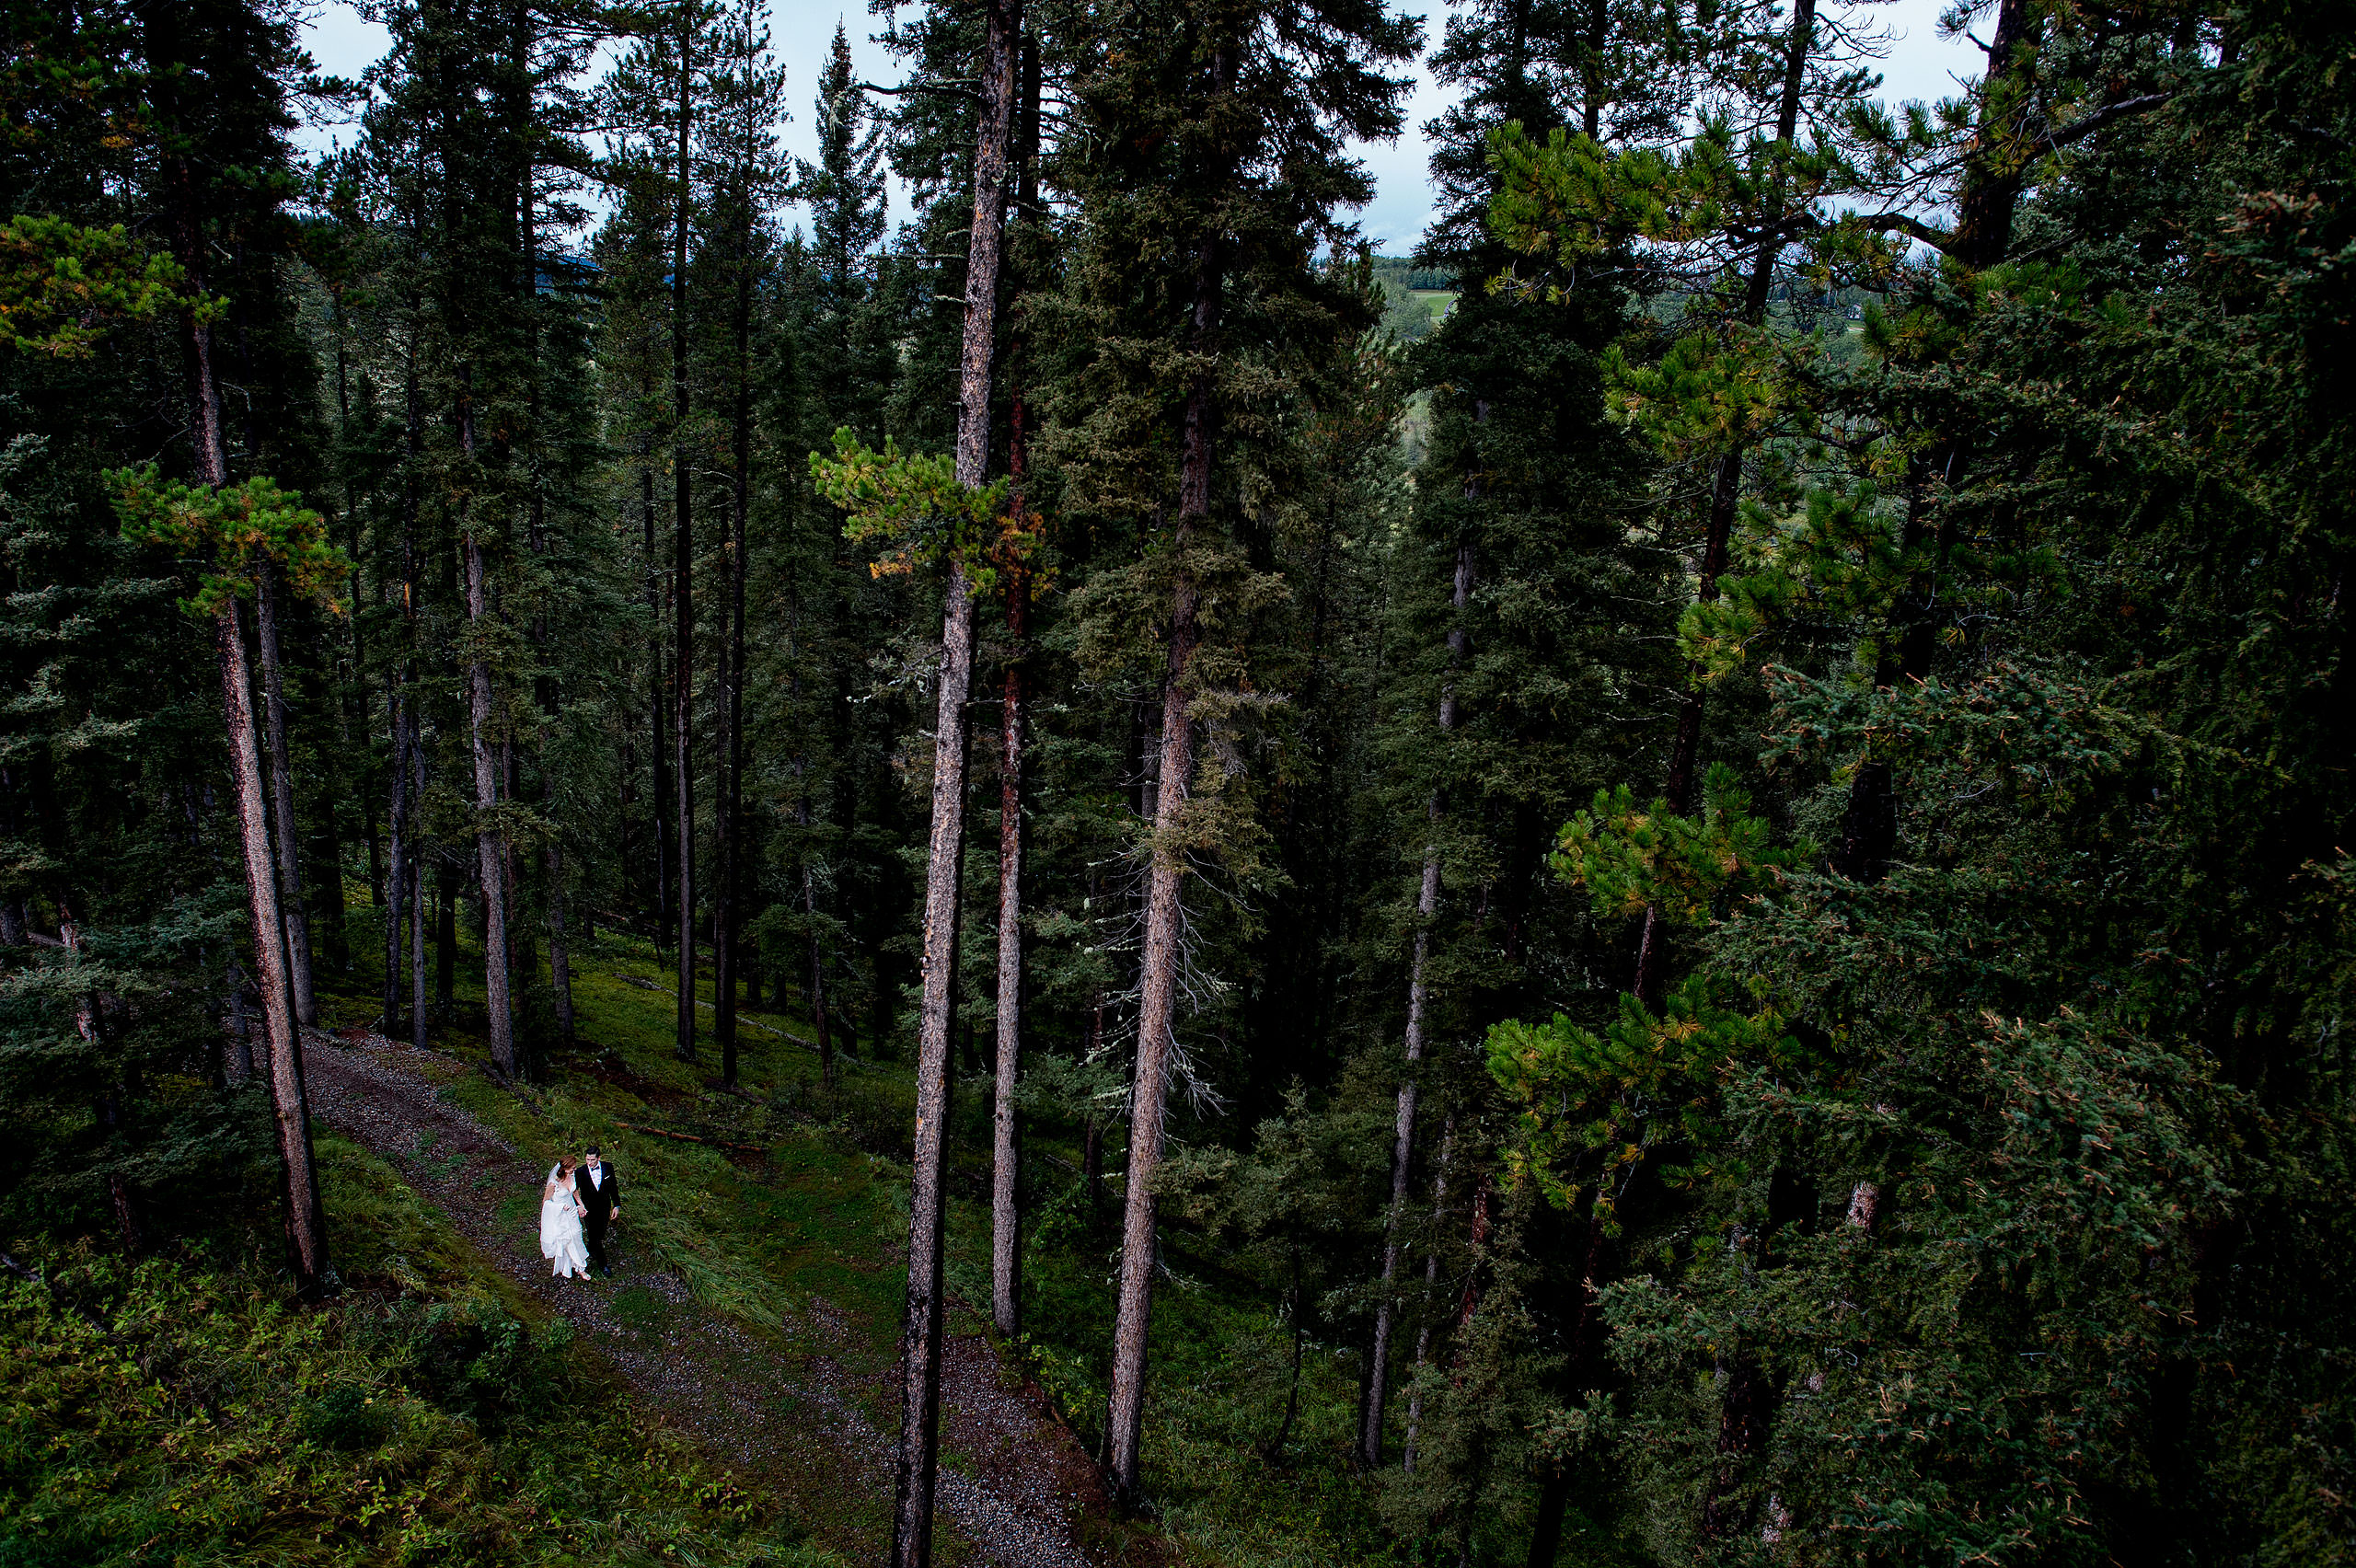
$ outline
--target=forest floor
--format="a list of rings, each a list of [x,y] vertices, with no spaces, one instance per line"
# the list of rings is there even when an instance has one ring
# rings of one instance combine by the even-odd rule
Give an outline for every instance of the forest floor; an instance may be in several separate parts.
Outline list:
[[[572,950],[575,1042],[559,1046],[544,984],[517,1002],[524,1032],[547,1042],[537,1081],[504,1083],[490,1073],[478,945],[461,930],[450,1003],[434,1009],[422,1053],[379,1036],[381,954],[355,941],[347,965],[326,965],[311,1085],[322,1130],[351,1154],[321,1152],[340,1261],[372,1288],[428,1295],[482,1290],[527,1322],[567,1318],[643,1411],[773,1505],[776,1525],[850,1562],[877,1562],[891,1528],[914,1086],[905,1038],[858,1039],[828,1082],[791,989],[743,1010],[733,1083],[714,1048],[710,975],[699,974],[694,1058],[677,1055],[676,965],[642,937],[606,928]],[[991,1089],[985,1061],[958,1066],[949,1124],[948,1313],[936,1559],[947,1568],[990,1563],[1149,1568],[1188,1562],[1298,1568],[1393,1561],[1396,1542],[1351,1459],[1357,1429],[1358,1344],[1320,1322],[1304,1335],[1215,1243],[1165,1210],[1165,1271],[1152,1323],[1153,1401],[1144,1456],[1149,1508],[1132,1516],[1109,1506],[1095,1463],[1109,1385],[1118,1246],[1116,1173],[1100,1196],[1081,1174],[1082,1122],[1066,1108],[1093,1093],[1068,1058],[1045,1048],[1030,1057],[1023,1182],[1022,1334],[1010,1343],[989,1330]],[[582,1286],[552,1280],[537,1245],[537,1189],[553,1159],[596,1144],[619,1170],[625,1204],[614,1278]],[[403,1205],[429,1209],[438,1240],[405,1239]],[[405,1184],[380,1211],[366,1191],[389,1164]],[[375,927],[375,909],[354,897],[346,917],[355,932]]]
[[[555,1280],[537,1248],[536,1195],[551,1159],[522,1149],[467,1108],[488,1081],[446,1054],[415,1051],[357,1027],[307,1036],[306,1074],[314,1112],[329,1127],[384,1158],[502,1274],[549,1314],[568,1319],[584,1353],[603,1359],[662,1420],[808,1523],[814,1536],[859,1561],[873,1556],[889,1515],[896,1446],[897,1365],[878,1357],[874,1302],[847,1305],[813,1291],[780,1309],[731,1314],[704,1304],[678,1269],[657,1266],[631,1234],[631,1212],[646,1173],[620,1149],[625,1216],[617,1232],[615,1276],[593,1282]],[[953,1332],[944,1358],[939,1548],[942,1561],[1022,1568],[1086,1568],[1113,1560],[1137,1561],[1144,1541],[1114,1524],[1097,1471],[1034,1385],[1005,1370],[986,1335]],[[770,1182],[795,1180],[758,1157],[739,1160]],[[527,1090],[510,1100],[537,1123],[547,1119]],[[634,1124],[616,1116],[609,1159]],[[606,1080],[634,1077],[606,1068]]]

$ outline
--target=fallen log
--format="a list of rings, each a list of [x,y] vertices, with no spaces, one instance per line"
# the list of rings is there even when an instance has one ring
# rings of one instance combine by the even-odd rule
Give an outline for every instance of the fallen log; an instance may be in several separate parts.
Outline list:
[[[620,1129],[677,1141],[721,1147],[745,1152],[767,1155],[768,1149],[762,1146],[746,1145],[716,1138],[618,1122],[614,1124]]]

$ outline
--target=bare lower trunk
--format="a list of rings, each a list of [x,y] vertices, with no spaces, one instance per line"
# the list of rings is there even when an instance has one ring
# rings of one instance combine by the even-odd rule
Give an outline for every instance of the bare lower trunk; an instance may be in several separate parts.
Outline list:
[[[409,742],[404,702],[397,686],[388,695],[393,753],[388,806],[389,854],[384,886],[384,963],[381,1032],[390,1039],[401,1032],[401,1008],[407,861],[409,853]]]
[[[688,232],[692,202],[690,145],[695,6],[681,8],[676,218],[671,282],[673,401],[674,537],[673,605],[675,615],[673,739],[677,833],[676,871],[677,977],[675,1055],[682,1061],[696,1059],[695,904],[692,745],[695,678],[691,454],[687,446],[690,409],[687,301]]]
[[[264,561],[256,573],[258,628],[270,752],[270,798],[275,837],[282,917],[284,922],[292,1002],[297,1021],[306,1026],[317,1024],[317,1004],[312,977],[312,953],[300,872],[278,627],[279,586],[276,567]]]
[[[895,1493],[893,1562],[905,1568],[929,1563],[937,1438],[943,1295],[944,1179],[964,790],[964,711],[969,692],[974,610],[962,569],[953,569],[948,584],[936,726],[935,767],[923,950],[908,1257],[908,1286],[902,1340],[903,1412]]]
[[[1358,1454],[1362,1464],[1372,1469],[1381,1462],[1388,1389],[1389,1356],[1396,1310],[1392,1293],[1402,1250],[1397,1229],[1405,1206],[1420,1089],[1417,1068],[1425,1056],[1429,988],[1426,976],[1430,928],[1438,910],[1441,866],[1438,836],[1442,816],[1443,795],[1436,789],[1427,801],[1426,818],[1431,838],[1426,844],[1417,902],[1417,927],[1413,940],[1405,1043],[1407,1070],[1397,1094],[1392,1168],[1392,1197],[1386,1215],[1384,1253],[1374,1339],[1369,1357]],[[1455,618],[1448,637],[1450,673],[1439,703],[1438,726],[1444,738],[1455,729],[1459,712],[1453,678],[1468,650],[1469,639],[1463,621],[1474,571],[1474,553],[1470,539],[1460,542],[1455,567],[1452,600]]]
[[[430,1018],[427,963],[425,861],[422,844],[412,849],[410,1043],[418,1051],[427,1050]],[[421,749],[413,745],[411,762],[417,796],[422,799],[425,773]]]
[[[478,862],[485,924],[484,951],[486,1003],[492,1063],[499,1073],[512,1078],[517,1069],[513,1033],[507,949],[504,847],[492,817],[499,801],[499,767],[492,739],[492,694],[489,664],[479,651],[469,667],[470,732],[476,810]],[[480,631],[488,618],[485,569],[479,541],[470,531],[463,540],[468,622]]]
[[[802,890],[807,932],[808,976],[804,999],[817,1037],[823,1084],[831,1090],[836,1078],[835,1055],[828,1020],[823,943],[818,930],[814,875],[809,858],[807,835],[810,820],[806,784],[797,805],[797,820],[805,836],[802,878]],[[805,764],[798,757],[794,766],[798,781],[802,778]]]
[[[576,1022],[571,983],[564,863],[560,847],[551,841],[547,852],[549,884],[549,933],[552,991],[560,1037],[568,1047],[574,1042]]]
[[[337,1284],[328,1254],[301,1066],[301,1043],[293,1005],[269,835],[269,819],[238,599],[227,594],[215,617],[216,651],[221,672],[225,732],[263,1009],[274,1124],[279,1145],[291,1266],[299,1296],[315,1296]],[[226,450],[210,325],[189,313],[180,319],[192,401],[191,441],[200,481],[216,490],[227,484]],[[175,194],[173,246],[195,289],[202,291],[208,251],[191,168],[178,156],[167,159],[166,177]],[[147,13],[149,59],[156,63],[179,57],[171,26],[177,10],[167,6]]]
[[[1018,1119],[1015,1101],[1021,1049],[1022,951],[1021,928],[1022,841],[1022,674],[1021,660],[1025,586],[1019,571],[1009,582],[1008,624],[1011,649],[1004,686],[1001,779],[992,1209],[992,1316],[999,1332],[1011,1339],[1019,1332],[1020,1260]]]
[[[727,562],[726,628],[720,651],[726,675],[722,698],[716,845],[719,859],[715,948],[715,1029],[723,1053],[723,1081],[733,1085],[736,1077],[737,1026],[735,989],[739,913],[737,902],[742,829],[742,716],[745,640],[744,628],[752,432],[751,350],[753,281],[750,226],[739,230],[734,323],[735,356],[731,528]],[[816,1026],[824,1033],[823,1011]]]
[[[300,1040],[291,1001],[269,836],[268,817],[237,600],[229,596],[216,617],[216,637],[222,674],[225,718],[260,985],[274,1119],[280,1149],[291,1260],[298,1293],[308,1297],[333,1286],[311,1141],[300,1057]]]
[[[963,561],[951,560],[945,589],[924,937],[907,1288],[902,1343],[904,1382],[890,1568],[929,1568],[937,1458],[943,1296],[944,1167],[950,1046],[964,809],[965,719],[973,655],[974,605]],[[960,414],[954,476],[962,485],[978,487],[987,479],[1002,234],[1020,17],[1018,0],[1000,0],[987,6],[982,110],[976,154],[960,376]]]
[[[1415,1470],[1423,1405],[1423,1373],[1428,1362],[1432,1335],[1432,1307],[1436,1300],[1439,1261],[1437,1247],[1426,1251],[1422,1309],[1415,1353],[1415,1377],[1410,1385],[1408,1417],[1403,1450],[1403,1472],[1412,1475]],[[1448,1180],[1456,1121],[1452,1114],[1446,1119],[1433,1186],[1432,1216],[1435,1232],[1444,1216]]]
[[[256,1071],[251,1038],[251,1021],[245,1000],[249,981],[233,957],[227,963],[225,977],[227,997],[226,1010],[232,1043],[230,1074],[237,1082],[251,1080]]]
[[[1183,820],[1193,777],[1189,667],[1198,640],[1198,586],[1183,573],[1173,586],[1161,711],[1161,732],[1141,958],[1139,1018],[1133,1083],[1122,1253],[1108,1416],[1111,1466],[1116,1493],[1129,1506],[1140,1502],[1140,1460],[1152,1282],[1157,1262],[1154,1177],[1160,1164],[1183,934]],[[1189,534],[1208,520],[1213,439],[1213,386],[1207,371],[1197,375],[1188,393],[1183,428],[1177,541],[1182,558]],[[1213,348],[1218,326],[1222,280],[1216,241],[1207,241],[1197,264],[1191,338],[1198,354]],[[1215,68],[1221,90],[1232,67],[1232,55],[1221,54]]]
[[[670,866],[673,850],[670,768],[665,722],[667,686],[661,628],[664,605],[662,574],[658,568],[652,456],[645,437],[641,437],[641,500],[649,625],[657,629],[650,635],[648,707],[653,869],[653,888],[658,951],[669,949],[674,939]]]
[[[139,1199],[119,1162],[108,1173],[110,1206],[117,1223],[119,1236],[126,1253],[136,1253],[144,1248],[145,1234]],[[132,1098],[129,1085],[119,1080],[99,1096],[95,1108],[95,1124],[101,1138],[110,1141],[122,1130],[127,1101]],[[79,997],[76,1009],[76,1031],[86,1043],[98,1048],[105,1044],[105,1014],[103,1001],[96,992],[85,992]],[[60,920],[60,938],[68,953],[80,953],[79,927],[70,917]]]
[[[1155,821],[1157,846],[1148,884],[1141,982],[1139,1028],[1133,1086],[1121,1264],[1109,1416],[1112,1468],[1116,1487],[1125,1503],[1138,1502],[1147,1346],[1156,1253],[1157,1203],[1151,1186],[1161,1154],[1182,930],[1183,854],[1176,847],[1193,770],[1192,738],[1186,691],[1178,679],[1195,640],[1194,590],[1181,588],[1173,618],[1171,662],[1176,669],[1165,686],[1161,776]]]

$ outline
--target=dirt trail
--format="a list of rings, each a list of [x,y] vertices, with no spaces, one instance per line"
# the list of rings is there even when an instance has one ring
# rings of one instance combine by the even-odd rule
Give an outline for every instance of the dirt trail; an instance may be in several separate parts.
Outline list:
[[[372,1034],[354,1041],[306,1031],[306,1074],[312,1110],[330,1126],[387,1159],[472,1242],[574,1328],[650,1404],[732,1469],[835,1489],[850,1486],[888,1505],[893,1488],[896,1436],[879,1431],[861,1406],[853,1379],[830,1355],[842,1335],[823,1309],[785,1325],[783,1335],[801,1361],[689,1299],[683,1283],[667,1272],[630,1271],[627,1282],[653,1291],[666,1306],[652,1330],[631,1330],[613,1314],[614,1284],[557,1281],[538,1251],[537,1204],[523,1220],[502,1221],[497,1208],[519,1190],[533,1190],[547,1171],[440,1093],[417,1067],[420,1061],[446,1061]],[[1033,1391],[1006,1389],[987,1343],[972,1336],[953,1341],[944,1358],[943,1437],[976,1470],[941,1470],[937,1492],[944,1518],[977,1545],[982,1561],[1006,1568],[1090,1568],[1074,1533],[1083,1509],[1103,1503],[1097,1473]]]

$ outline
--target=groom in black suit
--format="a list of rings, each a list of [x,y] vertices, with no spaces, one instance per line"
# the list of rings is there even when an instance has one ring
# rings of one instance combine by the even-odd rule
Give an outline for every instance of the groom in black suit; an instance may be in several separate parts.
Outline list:
[[[612,1273],[604,1249],[608,1224],[620,1216],[620,1184],[615,1169],[602,1160],[601,1150],[594,1146],[586,1150],[585,1162],[576,1173],[576,1193],[585,1211],[582,1224],[591,1263],[602,1276]]]

